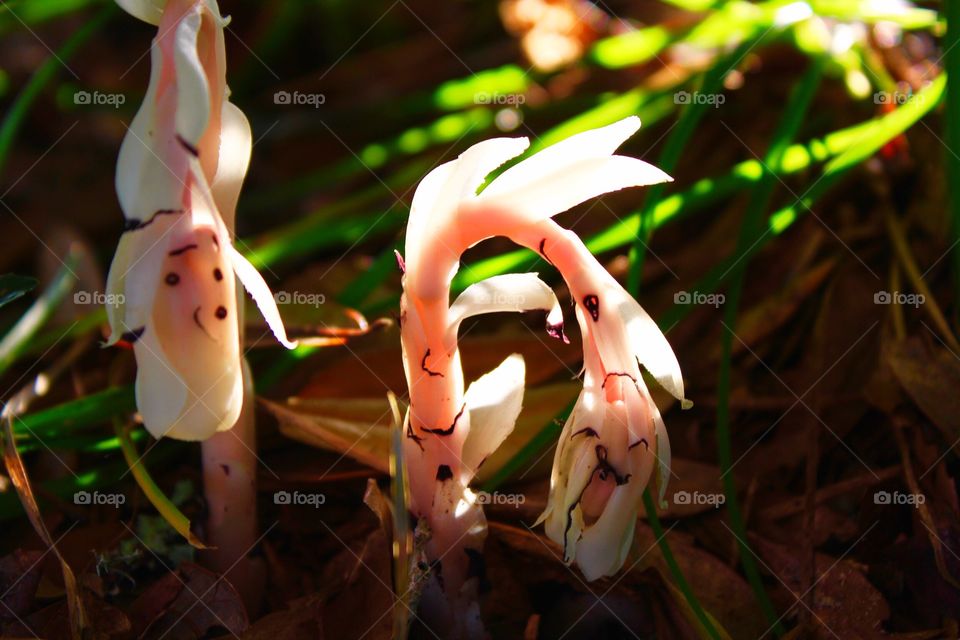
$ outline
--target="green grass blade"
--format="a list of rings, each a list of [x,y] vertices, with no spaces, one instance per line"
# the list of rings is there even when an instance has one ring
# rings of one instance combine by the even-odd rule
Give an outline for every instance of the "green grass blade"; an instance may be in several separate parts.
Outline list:
[[[55,54],[50,56],[33,74],[14,100],[0,124],[0,175],[2,175],[10,150],[21,125],[33,104],[41,92],[60,70],[64,62],[70,59],[84,43],[88,40],[104,25],[115,9],[112,2],[80,29],[71,35]]]
[[[662,151],[656,164],[660,169],[669,174],[674,171],[686,146],[704,115],[713,106],[706,101],[691,100],[681,111],[677,122],[668,135]],[[666,188],[666,184],[658,184],[647,189],[639,218],[641,224],[630,252],[630,263],[627,282],[627,290],[635,297],[639,291],[645,253],[653,231],[652,226],[645,224],[656,204],[661,198]],[[722,88],[723,77],[735,67],[753,44],[746,41],[732,53],[716,63],[704,75],[699,93],[707,95],[717,94]]]
[[[722,474],[727,514],[741,550],[740,562],[764,614],[776,634],[780,637],[785,631],[763,584],[762,578],[752,551],[747,544],[746,526],[740,506],[734,477],[732,473],[732,455],[729,406],[732,346],[733,333],[748,260],[744,259],[736,264],[724,308],[724,323],[728,330],[722,334],[722,351],[719,376],[716,436],[719,462]],[[795,136],[820,83],[823,64],[821,60],[813,60],[809,69],[794,90],[764,160],[764,166],[777,165],[790,142]],[[754,191],[748,204],[737,242],[737,253],[745,253],[762,235],[761,221],[779,179],[773,171],[765,168],[763,177]]]
[[[4,374],[27,347],[31,339],[52,315],[60,301],[71,291],[76,282],[76,276],[73,270],[78,262],[78,256],[72,252],[54,278],[52,282],[3,338],[0,342],[0,375]]]
[[[670,547],[658,515],[654,501],[648,489],[644,489],[643,501],[648,521],[664,559],[676,584],[690,607],[702,628],[711,639],[718,640],[730,637],[724,630],[722,636],[711,617],[706,613],[689,584]]]

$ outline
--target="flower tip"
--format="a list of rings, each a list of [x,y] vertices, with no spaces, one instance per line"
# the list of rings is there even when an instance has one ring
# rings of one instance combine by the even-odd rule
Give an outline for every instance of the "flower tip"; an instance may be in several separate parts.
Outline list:
[[[684,398],[680,401],[681,405],[681,409],[683,410],[687,410],[693,407],[694,405],[693,401],[685,398]]]

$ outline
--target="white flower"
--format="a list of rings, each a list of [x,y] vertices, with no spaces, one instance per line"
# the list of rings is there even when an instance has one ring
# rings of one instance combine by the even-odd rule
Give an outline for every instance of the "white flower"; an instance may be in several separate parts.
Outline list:
[[[670,180],[664,172],[638,159],[613,154],[639,127],[639,119],[631,118],[577,135],[537,153],[503,172],[478,193],[488,174],[527,149],[527,139],[499,138],[476,144],[455,160],[436,168],[422,180],[414,196],[406,234],[404,292],[401,307],[403,352],[411,402],[405,430],[413,512],[428,520],[433,537],[427,556],[444,557],[443,580],[452,599],[467,575],[463,555],[451,548],[479,549],[486,523],[467,486],[481,463],[509,434],[522,405],[523,367],[519,356],[511,356],[497,370],[475,382],[465,394],[456,331],[465,316],[494,311],[546,309],[548,333],[563,339],[562,316],[551,291],[531,273],[495,277],[471,286],[450,306],[450,285],[465,249],[498,234],[537,251],[562,273],[577,304],[577,316],[584,336],[585,388],[558,450],[548,509],[544,515],[549,535],[565,545],[565,561],[577,561],[589,579],[615,571],[623,563],[642,494],[657,456],[663,476],[669,473],[669,448],[663,424],[643,382],[641,366],[676,397],[683,398],[683,383],[675,356],[654,322],[593,257],[576,235],[559,227],[551,217],[603,193]]]
[[[123,339],[132,343],[137,360],[136,399],[145,426],[155,438],[165,436],[185,440],[202,440],[235,424],[241,405],[242,393],[236,276],[250,293],[279,341],[290,348],[273,296],[260,274],[233,246],[232,230],[237,198],[249,162],[251,146],[250,126],[242,112],[227,100],[223,32],[226,23],[213,0],[117,0],[121,6],[135,16],[160,26],[151,48],[151,77],[146,96],[121,145],[115,184],[126,222],[108,278],[108,291],[125,304],[107,306],[111,333],[108,345]]]

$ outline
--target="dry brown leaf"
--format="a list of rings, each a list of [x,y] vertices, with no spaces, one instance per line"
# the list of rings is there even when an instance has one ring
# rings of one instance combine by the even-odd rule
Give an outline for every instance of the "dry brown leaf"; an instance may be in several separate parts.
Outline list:
[[[816,624],[814,638],[887,638],[880,624],[890,617],[890,608],[882,595],[866,577],[863,567],[848,559],[836,559],[824,554],[816,553],[815,584],[812,621]],[[779,578],[779,588],[774,592],[779,594],[779,610],[797,614],[803,605],[797,602],[802,593],[804,569],[801,563],[801,558],[793,547],[774,543],[758,537],[753,537],[754,547],[767,565]]]
[[[890,345],[885,356],[896,378],[920,409],[941,431],[950,442],[954,441],[960,433],[960,395],[956,392],[960,387],[960,361],[946,349],[930,346],[926,341],[914,337]]]

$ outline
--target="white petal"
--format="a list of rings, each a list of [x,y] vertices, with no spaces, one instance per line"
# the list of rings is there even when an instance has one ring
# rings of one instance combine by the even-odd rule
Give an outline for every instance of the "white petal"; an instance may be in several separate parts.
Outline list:
[[[138,330],[150,323],[157,288],[160,282],[162,268],[168,245],[167,238],[174,233],[173,228],[182,222],[179,218],[182,214],[171,216],[161,215],[143,229],[125,232],[121,237],[107,278],[107,291],[117,301],[122,300],[122,304],[107,305],[107,316],[112,332],[105,346],[113,345],[127,332]]]
[[[229,101],[225,101],[222,109],[219,156],[216,175],[211,186],[214,200],[227,228],[233,233],[236,208],[239,193],[249,165],[252,145],[252,134],[249,122],[241,110]]]
[[[459,295],[449,310],[450,325],[448,330],[454,339],[461,323],[464,319],[481,314],[501,312],[521,312],[540,309],[548,311],[548,326],[555,327],[562,322],[562,311],[553,290],[540,279],[535,272],[494,276],[470,286]]]
[[[176,130],[181,137],[194,146],[198,146],[210,119],[210,89],[205,71],[198,54],[198,42],[202,21],[202,6],[198,4],[184,15],[176,28],[174,43],[174,64],[177,87]]]
[[[159,25],[167,0],[116,0],[117,4],[123,9],[133,16],[150,24]]]
[[[630,187],[641,186],[671,181],[670,177],[658,168],[640,160],[623,156],[579,159],[564,166],[560,170],[543,176],[533,182],[518,186],[510,191],[489,193],[486,189],[474,202],[467,205],[466,213],[474,215],[477,222],[497,213],[505,217],[503,225],[531,224],[563,212],[589,199],[611,192]]]
[[[173,136],[173,132],[164,130],[165,123],[158,122],[156,105],[158,86],[161,78],[162,51],[155,41],[151,46],[151,64],[150,83],[143,101],[122,142],[118,158],[115,185],[122,211],[127,220],[145,221],[158,210],[176,210],[182,207],[181,197],[185,184],[187,165],[184,159],[171,158],[164,150],[166,146],[158,141],[167,135]]]
[[[498,448],[512,431],[521,410],[524,391],[525,369],[523,357],[518,354],[511,354],[497,368],[479,378],[470,385],[465,394],[465,401],[470,417],[470,430],[463,445],[462,461],[472,476],[483,461]]]
[[[156,438],[168,436],[178,439],[196,440],[211,435],[215,429],[198,437],[183,437],[191,435],[176,427],[176,423],[186,404],[188,395],[186,384],[179,375],[175,373],[166,358],[154,332],[148,328],[134,346],[137,363],[137,373],[135,387],[137,406],[143,420],[145,428]]]
[[[659,411],[651,399],[651,404],[655,428],[655,435],[656,445],[654,449],[657,461],[656,470],[657,474],[658,496],[660,504],[665,504],[664,498],[669,481],[671,472],[671,447],[668,435],[666,431],[665,425],[660,415]]]
[[[404,259],[410,263],[411,270],[416,271],[419,258],[420,248],[430,232],[441,229],[451,221],[451,216],[463,200],[472,198],[488,174],[512,158],[522,153],[529,145],[527,138],[498,138],[481,142],[471,147],[455,160],[444,164],[431,171],[419,184],[413,199],[407,227]]]
[[[203,377],[191,387],[167,359],[162,347],[149,325],[142,337],[133,345],[137,361],[137,375],[135,389],[137,405],[146,429],[156,438],[167,437],[179,440],[192,441],[205,440],[217,432],[229,429],[235,424],[242,407],[243,385],[239,358],[226,359],[220,363],[206,363],[215,373]]]
[[[630,348],[640,362],[649,372],[661,387],[681,402],[682,408],[689,408],[693,404],[684,397],[684,385],[678,361],[666,338],[656,323],[636,301],[628,297],[618,307],[618,316],[624,319]]]
[[[262,276],[252,264],[229,243],[230,257],[235,273],[254,300],[258,308],[279,342],[289,349],[294,349],[297,345],[296,341],[289,341],[275,300],[268,286]]]
[[[484,192],[490,195],[503,194],[525,186],[545,177],[558,172],[580,160],[609,156],[640,128],[640,120],[635,116],[631,116],[610,125],[576,134],[545,149],[505,171],[490,184]]]
[[[632,480],[626,484],[616,487],[599,519],[583,530],[576,544],[575,562],[588,581],[615,574],[623,565],[632,544],[640,498],[644,486]]]

